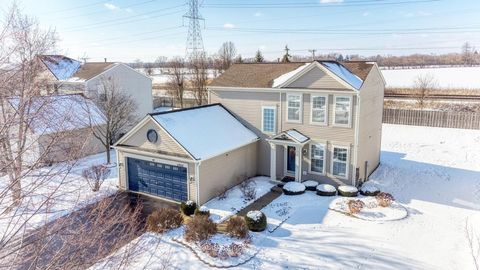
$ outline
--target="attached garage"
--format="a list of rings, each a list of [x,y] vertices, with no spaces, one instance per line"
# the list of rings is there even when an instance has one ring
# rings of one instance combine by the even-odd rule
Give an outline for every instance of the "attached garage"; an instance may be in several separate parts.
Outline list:
[[[137,192],[140,192],[177,201],[184,201],[188,199],[187,168],[172,165],[164,163],[159,163],[133,158],[127,158],[128,184],[129,190]]]
[[[220,190],[234,185],[248,177],[256,176],[257,146],[258,137],[220,104],[213,104],[199,107],[152,114],[148,115],[121,139],[114,146],[117,151],[120,187],[125,190],[143,194],[177,202],[189,200],[202,204],[218,194]]]

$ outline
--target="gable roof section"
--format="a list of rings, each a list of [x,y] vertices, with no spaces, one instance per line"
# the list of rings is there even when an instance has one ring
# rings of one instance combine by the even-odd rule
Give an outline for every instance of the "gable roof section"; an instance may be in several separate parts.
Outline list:
[[[71,80],[83,81],[87,81],[113,67],[117,63],[109,62],[88,62],[84,64],[83,64],[77,72],[72,75]]]
[[[316,61],[314,62],[278,63],[257,63],[235,64],[227,70],[220,76],[213,81],[209,86],[218,87],[231,87],[254,88],[265,88],[280,87],[290,79],[297,75],[308,70],[308,68],[311,64],[316,62],[326,69],[340,80],[346,83],[356,89],[359,89],[374,65],[373,63],[362,61],[341,62],[333,61]]]
[[[55,77],[58,80],[65,80],[69,78],[78,71],[81,65],[81,62],[67,57],[62,55],[41,55],[38,56],[40,60]]]
[[[163,128],[169,134],[187,151],[197,160],[204,160],[224,153],[249,144],[258,140],[258,136],[246,127],[227,110],[220,104],[212,104],[204,106],[186,109],[150,114]]]
[[[212,86],[237,87],[254,88],[268,88],[272,87],[274,79],[294,70],[305,64],[302,62],[300,63],[256,63],[234,64],[221,75],[217,78],[209,85]]]
[[[85,128],[92,126],[104,125],[106,123],[104,114],[100,110],[92,101],[79,94],[72,94],[68,95],[39,96],[32,99],[28,112],[28,125],[34,134],[41,135],[51,134]],[[21,106],[19,98],[10,98],[9,102],[16,111]]]

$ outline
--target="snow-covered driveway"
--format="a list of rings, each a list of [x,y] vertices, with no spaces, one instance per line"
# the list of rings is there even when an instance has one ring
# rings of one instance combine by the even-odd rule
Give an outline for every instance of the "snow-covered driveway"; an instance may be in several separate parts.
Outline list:
[[[474,268],[467,241],[465,227],[468,218],[470,227],[480,229],[480,131],[392,125],[384,125],[382,145],[382,166],[370,177],[384,190],[393,194],[399,203],[403,204],[409,210],[409,218],[398,221],[379,223],[352,218],[327,209],[332,199],[317,196],[310,192],[303,195],[289,197],[291,209],[290,218],[275,231],[267,236],[261,245],[263,248],[255,258],[239,268],[244,269],[455,269],[469,270]],[[148,236],[140,239],[145,252],[134,260],[129,269],[156,269],[165,261],[160,258],[168,257],[172,269],[208,269],[205,265],[195,258],[189,251],[165,237],[162,239]]]

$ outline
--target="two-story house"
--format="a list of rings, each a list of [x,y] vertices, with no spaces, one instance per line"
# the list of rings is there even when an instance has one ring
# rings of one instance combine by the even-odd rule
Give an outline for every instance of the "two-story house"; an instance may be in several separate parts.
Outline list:
[[[176,201],[191,199],[203,204],[224,189],[254,175],[268,175],[273,182],[285,179],[300,181],[313,180],[325,183],[357,185],[375,170],[380,161],[381,129],[383,104],[384,80],[375,63],[367,62],[356,62],[315,61],[308,63],[275,63],[235,64],[209,85],[209,105],[200,107],[149,114],[135,127],[116,143],[120,185],[123,189]]]

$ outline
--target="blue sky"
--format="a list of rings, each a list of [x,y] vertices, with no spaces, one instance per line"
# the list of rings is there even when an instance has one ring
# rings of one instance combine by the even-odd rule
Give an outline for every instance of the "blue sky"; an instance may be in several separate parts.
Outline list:
[[[480,0],[474,0],[279,0],[275,1],[241,0],[230,1],[204,0],[200,12],[205,19],[205,26],[202,30],[205,49],[209,53],[215,53],[223,41],[233,41],[242,57],[252,57],[259,48],[269,60],[281,57],[283,48],[287,43],[292,54],[308,55],[308,49],[316,49],[318,53],[332,52],[369,55],[383,54],[438,53],[459,51],[462,44],[467,40],[480,49]],[[18,3],[25,13],[36,17],[42,26],[55,28],[60,39],[59,51],[75,58],[86,55],[92,61],[100,61],[105,57],[112,61],[154,60],[158,56],[184,56],[188,22],[181,19],[188,9],[183,0],[113,0],[109,1],[87,0],[83,1],[63,0],[22,0]],[[0,0],[2,10],[9,6],[10,0]]]

